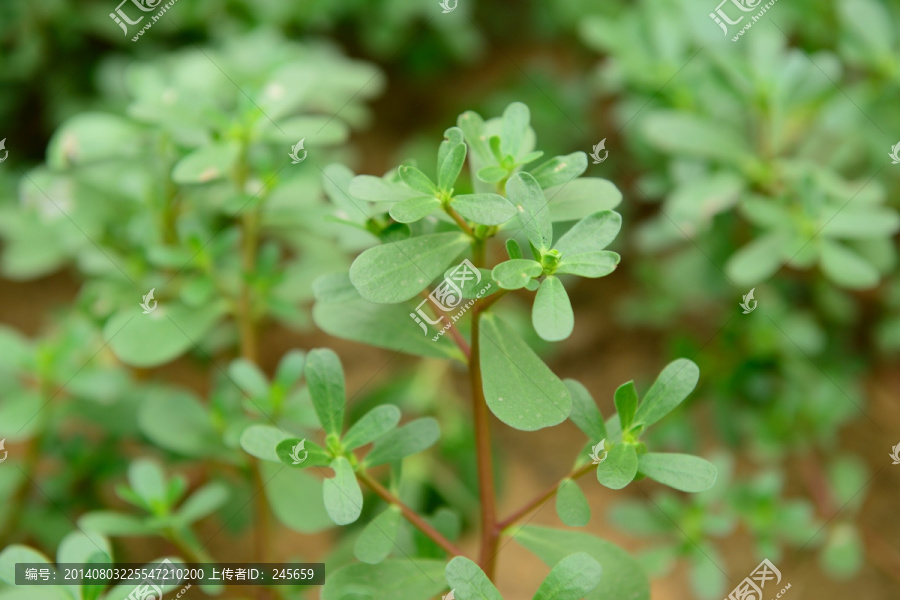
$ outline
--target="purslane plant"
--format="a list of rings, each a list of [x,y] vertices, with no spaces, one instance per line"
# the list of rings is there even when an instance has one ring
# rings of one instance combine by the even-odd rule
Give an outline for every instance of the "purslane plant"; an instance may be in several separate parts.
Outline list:
[[[533,331],[550,342],[567,338],[575,321],[563,277],[602,277],[614,271],[620,256],[606,249],[619,231],[622,219],[611,209],[621,198],[609,181],[580,177],[588,163],[581,151],[531,166],[539,157],[527,107],[515,102],[498,118],[486,121],[471,111],[460,116],[458,127],[448,129],[438,151],[435,178],[412,165],[404,165],[382,177],[356,176],[336,166],[323,169],[330,195],[340,211],[339,218],[372,233],[381,243],[361,253],[348,272],[317,281],[314,318],[323,329],[341,337],[401,351],[458,360],[468,371],[476,440],[480,502],[480,541],[478,555],[471,559],[381,483],[368,468],[388,463],[393,488],[403,485],[402,457],[424,450],[440,437],[438,423],[426,417],[396,428],[402,416],[394,407],[380,406],[343,431],[344,381],[337,357],[325,350],[311,352],[306,371],[311,399],[326,436],[323,444],[287,437],[255,451],[301,469],[330,467],[333,471],[323,489],[324,505],[333,522],[344,525],[358,520],[363,506],[360,481],[391,506],[367,526],[356,547],[361,564],[350,564],[330,574],[322,597],[338,599],[351,592],[377,597],[373,581],[390,582],[394,598],[424,599],[443,590],[443,577],[458,599],[501,597],[492,583],[502,536],[509,535],[554,568],[534,598],[649,598],[648,581],[636,562],[612,544],[588,534],[530,526],[516,527],[521,519],[555,496],[559,517],[569,525],[585,525],[591,510],[575,479],[593,471],[601,484],[616,490],[646,476],[682,491],[700,492],[713,486],[717,472],[710,462],[690,455],[649,452],[640,436],[685,400],[698,381],[699,370],[686,358],[668,364],[640,402],[633,381],[625,384],[614,394],[617,413],[605,421],[587,389],[577,381],[559,379],[504,316],[500,300],[521,288],[536,292],[531,310]],[[502,519],[497,513],[491,438],[491,413],[507,426],[530,432],[571,419],[589,438],[561,483]],[[440,546],[452,560],[388,559],[401,515]],[[464,193],[460,175],[468,154],[475,193]],[[449,333],[431,340],[424,323],[436,324]],[[302,440],[309,457],[298,465],[294,451]],[[375,442],[368,454],[358,454],[359,447]],[[442,315],[466,299],[465,309]],[[561,585],[568,590],[562,596],[549,593]],[[531,258],[523,258],[522,243],[528,246]],[[445,278],[431,295],[428,286]]]

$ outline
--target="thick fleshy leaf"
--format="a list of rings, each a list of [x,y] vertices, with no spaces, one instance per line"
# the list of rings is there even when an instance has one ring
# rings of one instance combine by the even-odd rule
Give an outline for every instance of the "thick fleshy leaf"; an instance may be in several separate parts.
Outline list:
[[[727,125],[710,118],[673,110],[655,112],[643,118],[642,129],[644,134],[658,149],[687,158],[691,157],[704,158],[741,167],[748,161],[753,160],[753,153],[745,142],[745,137]]]
[[[588,166],[587,157],[584,152],[578,151],[567,155],[554,157],[533,169],[528,169],[542,188],[549,188],[567,183],[584,173]]]
[[[766,279],[777,272],[780,267],[786,262],[785,249],[787,242],[787,233],[780,231],[776,231],[758,238],[742,247],[729,258],[725,266],[726,275],[738,285],[755,285]]]
[[[541,284],[535,298],[532,310],[532,323],[539,336],[548,341],[558,341],[568,338],[574,329],[574,315],[570,301],[563,285],[557,277],[547,276]]]
[[[573,379],[565,379],[564,383],[572,400],[572,409],[569,417],[576,426],[583,431],[592,442],[596,443],[606,438],[607,434],[604,421],[595,401],[585,386]]]
[[[401,416],[399,408],[390,404],[385,404],[373,408],[350,427],[341,442],[346,450],[353,450],[374,441],[394,428],[399,423]]]
[[[308,534],[317,532],[334,526],[325,508],[323,498],[323,482],[320,477],[316,477],[303,470],[286,468],[283,464],[260,463],[264,484],[263,490],[276,518],[284,525],[295,531]]]
[[[571,527],[583,527],[589,522],[591,515],[590,507],[586,497],[576,482],[570,478],[565,478],[560,482],[556,497],[556,508],[557,514],[562,522]]]
[[[468,245],[470,239],[465,234],[456,232],[444,232],[424,235],[375,247],[363,252],[350,266],[350,280],[359,292],[362,298],[370,302],[392,304],[408,300],[423,290],[437,277],[443,273]]]
[[[0,579],[11,586],[15,585],[15,563],[43,563],[50,565],[50,561],[46,556],[27,546],[18,544],[13,544],[4,548],[0,554]]]
[[[208,412],[196,397],[187,391],[158,389],[152,391],[140,404],[138,411],[138,425],[142,433],[158,446],[177,453],[192,457],[217,455],[220,459],[226,450],[221,440],[221,435],[215,430]],[[175,414],[179,415],[176,420],[171,417]]]
[[[228,369],[228,373],[231,378],[241,389],[246,395],[252,398],[262,398],[267,396],[269,392],[269,383],[259,367],[247,360],[239,357],[230,363]]]
[[[501,421],[516,429],[531,431],[555,425],[566,419],[571,411],[572,403],[567,388],[527,344],[505,323],[494,315],[486,314],[481,317],[480,345],[484,392],[489,408]]]
[[[539,184],[530,173],[516,173],[507,180],[506,189],[507,196],[517,209],[519,222],[531,244],[540,250],[548,250],[552,243],[552,226],[547,205],[547,201]]]
[[[614,184],[606,179],[589,177],[581,177],[563,184],[545,189],[545,196],[547,197],[551,220],[557,222],[579,220],[596,212],[613,209],[621,203],[622,194]]]
[[[520,102],[513,102],[504,110],[501,122],[500,147],[501,153],[505,156],[511,156],[516,157],[520,153],[523,141],[527,136],[530,120],[530,111],[527,105]]]
[[[320,423],[325,431],[330,434],[339,435],[342,431],[346,399],[344,375],[339,357],[330,349],[324,348],[310,351],[307,356],[305,372],[311,400]]]
[[[597,587],[600,582],[603,571],[602,567],[589,553],[579,552],[566,557],[558,562],[545,579],[534,596],[532,600],[580,600]]]
[[[334,477],[327,479],[323,482],[323,499],[326,511],[331,519],[338,525],[345,525],[355,522],[361,513],[363,504],[363,496],[352,466],[345,457],[336,457],[330,465],[335,472]]]
[[[464,143],[464,132],[458,127],[450,127],[444,131],[444,138],[439,147],[437,165],[437,171],[440,172],[442,164],[453,148],[459,144]]]
[[[425,195],[433,196],[438,193],[438,188],[430,179],[427,175],[415,167],[407,165],[403,165],[398,168],[398,173],[402,181],[411,188]]]
[[[513,539],[540,558],[547,565],[554,566],[573,553],[584,552],[593,557],[602,567],[603,574],[598,586],[582,597],[586,600],[650,600],[649,580],[638,562],[626,551],[610,542],[586,533],[534,526],[527,526],[519,529]]]
[[[523,288],[532,278],[539,276],[543,272],[543,268],[540,263],[532,260],[519,258],[503,262],[494,267],[491,274],[492,277],[501,288],[512,290]]]
[[[372,564],[380,563],[390,554],[399,530],[401,515],[399,508],[391,505],[368,524],[357,538],[354,544],[354,555],[362,562]]]
[[[476,563],[463,556],[457,556],[448,563],[445,572],[445,576],[448,583],[460,600],[503,600],[503,597],[487,576]]]
[[[421,196],[422,194],[406,185],[379,177],[368,175],[358,175],[351,180],[348,189],[351,196],[367,201],[378,202],[384,202],[401,201],[409,198]]]
[[[367,466],[374,466],[399,460],[405,457],[425,450],[434,444],[440,437],[440,427],[435,419],[428,417],[412,421],[399,428],[395,429],[378,439],[364,461]]]
[[[507,253],[510,259],[519,259],[523,258],[523,254],[520,246],[514,238],[509,238],[506,242],[505,246],[507,250]]]
[[[327,290],[322,286],[317,292],[317,301],[313,309],[313,318],[317,326],[325,332],[336,337],[356,341],[371,346],[435,358],[464,360],[462,353],[447,336],[436,337],[437,330],[421,319],[416,321],[415,304],[376,304],[363,300],[351,283],[345,272],[329,279]]]
[[[447,590],[444,575],[446,562],[442,560],[435,560],[402,558],[385,560],[376,565],[361,563],[348,565],[337,569],[327,575],[326,582],[321,591],[321,600],[378,600],[388,598],[392,600],[430,600]]]
[[[127,514],[110,511],[94,511],[82,515],[78,520],[78,525],[81,529],[93,531],[108,536],[144,536],[153,535],[159,531],[150,525],[145,524],[144,519]]]
[[[303,469],[310,467],[320,467],[329,466],[333,458],[325,449],[310,440],[292,437],[281,441],[276,445],[275,451],[281,463],[291,468]]]
[[[390,216],[395,220],[402,223],[411,223],[419,220],[430,214],[441,206],[440,200],[432,196],[419,196],[404,200],[392,205],[389,211]]]
[[[184,184],[204,183],[228,176],[238,157],[240,150],[237,142],[220,142],[202,147],[185,156],[176,163],[172,171],[172,180],[177,183]]]
[[[628,431],[633,421],[636,411],[638,403],[638,398],[633,381],[630,381],[618,387],[615,393],[614,401],[619,417],[622,430]]]
[[[128,485],[147,506],[152,506],[156,503],[164,501],[166,497],[166,480],[164,472],[156,461],[149,459],[137,459],[128,466]]]
[[[599,251],[563,256],[555,272],[561,274],[569,274],[587,278],[598,278],[608,275],[614,271],[620,261],[620,255],[610,251]]]
[[[482,181],[488,183],[495,183],[500,181],[506,177],[509,173],[509,171],[502,167],[494,165],[489,165],[479,169],[476,174],[476,177]]]
[[[855,210],[848,208],[840,211],[824,225],[820,233],[822,236],[846,239],[866,239],[874,237],[890,236],[900,230],[900,216],[893,208],[876,206],[868,206]]]
[[[622,221],[620,215],[613,211],[601,211],[588,216],[579,221],[553,245],[562,255],[563,260],[569,257],[568,256],[602,251],[614,240],[621,228]]]
[[[472,150],[476,159],[482,164],[491,163],[491,154],[483,138],[485,125],[482,117],[477,113],[473,111],[466,111],[458,117],[457,124],[464,134],[466,142]]]
[[[249,454],[257,458],[271,462],[279,463],[280,459],[276,451],[277,445],[284,440],[292,438],[292,436],[276,427],[268,425],[254,424],[246,428],[241,435],[240,440],[241,447]]]
[[[218,482],[213,482],[203,486],[197,490],[179,507],[174,516],[177,522],[182,526],[188,526],[213,513],[226,503],[230,495],[228,487]]]
[[[460,195],[453,197],[451,205],[460,215],[476,223],[484,225],[500,225],[514,217],[518,212],[509,200],[497,194],[487,193]]]
[[[451,190],[459,175],[465,162],[467,151],[467,147],[464,143],[460,143],[449,150],[439,169],[438,175],[439,187],[443,190],[447,191]]]
[[[618,442],[608,452],[605,460],[597,465],[597,479],[603,485],[611,489],[621,489],[627,486],[635,477],[638,467],[638,459],[635,447],[629,443]]]
[[[713,487],[717,478],[717,471],[714,465],[705,459],[687,454],[667,453],[647,453],[639,456],[638,465],[639,471],[648,477],[675,489],[682,491],[695,493],[705,491]]]
[[[852,289],[866,289],[876,286],[879,280],[879,274],[876,268],[858,254],[839,243],[824,238],[821,242],[821,260],[820,264],[823,272],[828,278],[839,285]]]
[[[129,365],[139,367],[154,367],[170,361],[192,348],[213,328],[227,308],[224,302],[218,302],[210,306],[188,307],[176,301],[160,302],[150,314],[143,314],[136,300],[135,306],[120,310],[108,320],[104,329],[104,336],[112,350],[118,358]]]
[[[691,360],[682,358],[669,363],[659,375],[639,406],[634,419],[634,425],[642,424],[647,427],[657,422],[681,404],[694,389],[699,379],[699,368]]]

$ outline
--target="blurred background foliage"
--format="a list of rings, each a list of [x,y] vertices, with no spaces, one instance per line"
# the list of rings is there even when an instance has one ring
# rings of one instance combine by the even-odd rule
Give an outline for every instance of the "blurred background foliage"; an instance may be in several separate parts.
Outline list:
[[[316,163],[349,162],[357,173],[380,174],[398,161],[431,160],[440,133],[465,109],[496,116],[512,100],[530,105],[533,125],[549,155],[585,150],[604,138],[610,158],[589,173],[612,180],[623,192],[624,227],[615,248],[624,257],[615,277],[584,283],[573,294],[576,314],[587,326],[554,359],[595,386],[603,414],[611,413],[613,383],[633,377],[647,382],[668,357],[689,356],[701,366],[701,386],[689,405],[653,433],[655,443],[697,451],[720,447],[720,483],[697,497],[633,494],[607,513],[637,548],[642,535],[655,541],[640,553],[648,570],[668,583],[658,597],[721,598],[755,558],[799,562],[814,556],[821,576],[840,583],[813,587],[823,599],[866,587],[876,599],[898,586],[900,529],[888,520],[898,488],[884,483],[887,443],[899,429],[897,360],[900,347],[900,275],[897,264],[899,170],[887,155],[900,136],[900,8],[884,0],[785,0],[733,44],[708,16],[715,6],[684,0],[469,3],[442,15],[436,1],[384,0],[178,2],[134,44],[109,17],[113,2],[49,0],[0,4],[0,121],[10,158],[0,166],[0,286],[5,325],[0,331],[0,434],[12,452],[0,475],[0,544],[26,541],[51,556],[79,515],[124,506],[109,487],[152,467],[134,460],[152,456],[191,493],[207,496],[200,518],[215,512],[235,537],[254,524],[249,510],[239,518],[255,468],[240,436],[271,409],[297,432],[314,428],[306,388],[292,383],[280,350],[324,343],[341,349],[359,414],[388,399],[408,412],[439,417],[443,432],[439,453],[409,459],[401,495],[450,536],[465,535],[477,506],[470,427],[456,409],[455,374],[432,363],[398,361],[382,374],[357,347],[315,333],[309,310],[315,277],[345,268],[355,252],[372,244],[371,233],[347,233],[324,197],[337,194],[317,168],[283,169],[288,148],[302,136]],[[301,489],[313,497],[320,482],[297,471],[274,482],[267,498],[276,520],[305,535],[327,528],[320,507],[278,506]],[[198,550],[189,522],[104,521],[87,519],[106,536],[143,535],[167,540],[183,553]],[[169,330],[161,320],[126,327],[148,289],[189,331]],[[509,439],[507,447],[539,474],[556,472],[545,452]],[[352,559],[352,535],[310,553],[336,567]],[[18,322],[36,290],[53,298],[30,332]],[[247,327],[264,332],[251,375],[235,355],[247,356]],[[753,286],[760,309],[743,316],[737,302]],[[611,362],[603,340],[627,350],[632,362]],[[140,546],[122,546],[119,559],[149,560]],[[160,514],[174,516],[184,494],[174,493]],[[431,544],[410,529],[406,545]],[[165,426],[176,410],[184,419],[174,430]],[[448,502],[460,512],[431,511]]]

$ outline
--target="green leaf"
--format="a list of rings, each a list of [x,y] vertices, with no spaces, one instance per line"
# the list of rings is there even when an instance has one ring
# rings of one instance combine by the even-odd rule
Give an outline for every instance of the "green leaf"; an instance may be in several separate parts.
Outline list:
[[[106,536],[146,536],[155,534],[157,530],[146,524],[143,520],[132,515],[109,511],[94,511],[82,515],[77,522],[79,527],[86,531],[93,531]]]
[[[620,261],[620,257],[617,253],[609,251],[601,251],[599,252],[590,252],[562,257],[558,266],[555,272],[559,274],[570,274],[588,278],[598,278],[608,275],[614,271]]]
[[[292,530],[302,533],[311,534],[333,526],[323,502],[323,481],[303,470],[286,468],[283,464],[260,463],[264,485],[263,490],[276,518],[283,524]]]
[[[469,237],[457,231],[424,235],[375,247],[363,252],[352,264],[350,270],[350,280],[364,299],[370,302],[390,304],[402,302],[411,298],[423,290],[453,262],[468,245]]]
[[[500,130],[500,148],[503,155],[516,157],[522,149],[522,143],[528,132],[530,120],[530,110],[526,104],[519,102],[512,102],[503,112]]]
[[[440,173],[442,165],[452,149],[458,145],[464,143],[464,132],[458,127],[450,127],[444,131],[444,139],[441,143],[438,150],[437,171]]]
[[[109,541],[105,537],[95,532],[84,533],[79,531],[68,533],[61,541],[57,550],[56,564],[69,563],[110,563],[112,553]],[[83,584],[72,583],[66,586],[75,598],[81,598],[83,587],[89,586],[90,580],[78,578]]]
[[[351,180],[348,188],[350,195],[362,200],[376,202],[386,202],[401,201],[410,198],[422,196],[421,193],[405,185],[382,178],[369,175],[358,175]]]
[[[540,558],[546,565],[553,566],[574,553],[584,552],[590,555],[602,566],[603,575],[598,586],[592,591],[584,595],[584,600],[650,600],[649,580],[637,561],[626,551],[612,543],[589,534],[577,531],[571,531],[533,526],[525,526],[516,533],[513,539]]]
[[[385,404],[373,408],[349,428],[342,440],[343,447],[349,451],[356,449],[374,441],[396,427],[401,417],[401,412],[395,405]]]
[[[362,299],[345,272],[332,279],[327,300],[317,301],[313,309],[313,318],[317,326],[330,335],[363,343],[367,345],[435,358],[464,360],[462,353],[446,335],[433,340],[437,330],[422,327],[412,318],[416,316],[413,306],[406,304],[373,304]],[[397,326],[403,322],[406,326]]]
[[[844,2],[837,5],[839,17],[838,23],[852,33],[859,42],[866,46],[871,57],[877,60],[889,54],[896,38],[892,24],[893,20],[887,6],[880,3],[875,0],[855,0],[851,2]]]
[[[320,423],[327,433],[339,436],[343,428],[344,412],[346,401],[344,374],[339,357],[332,350],[325,348],[311,350],[307,356],[305,372],[311,400]]]
[[[130,488],[143,500],[149,508],[166,499],[166,481],[164,472],[157,462],[149,459],[138,459],[131,463],[128,469],[128,480]]]
[[[552,227],[547,206],[547,201],[539,184],[530,173],[516,173],[507,180],[506,189],[507,197],[517,207],[519,221],[530,243],[541,251],[549,249],[552,243]]]
[[[642,123],[642,131],[654,146],[664,151],[685,158],[693,157],[709,159],[718,162],[724,162],[741,168],[749,161],[754,160],[752,151],[748,148],[744,136],[720,121],[683,112],[671,111],[659,111],[646,116]]]
[[[491,154],[484,140],[484,134],[485,124],[481,116],[477,113],[473,111],[466,111],[459,116],[457,120],[457,125],[463,132],[467,143],[475,154],[478,161],[483,164],[491,162]]]
[[[636,411],[638,403],[638,397],[632,380],[618,387],[615,393],[614,401],[619,417],[622,430],[627,431],[629,430],[633,421]]]
[[[540,276],[543,271],[541,264],[533,260],[517,258],[499,264],[491,271],[491,276],[501,288],[512,290],[519,289],[525,286],[532,278]]]
[[[110,347],[119,359],[132,367],[154,367],[173,360],[202,340],[216,324],[227,308],[223,302],[201,307],[188,307],[176,301],[164,302],[160,301],[155,310],[148,314],[143,314],[137,303],[114,314],[107,322],[103,332]]]
[[[682,491],[695,493],[705,491],[713,487],[717,477],[717,471],[714,465],[705,459],[691,455],[671,453],[648,453],[638,456],[638,468],[640,472],[648,477],[675,489]]]
[[[221,142],[208,145],[192,152],[178,161],[172,169],[172,179],[175,183],[186,184],[207,183],[227,176],[233,169],[238,157],[240,150],[238,143],[234,142]]]
[[[363,530],[356,540],[354,546],[354,554],[360,561],[371,564],[377,564],[387,558],[393,548],[399,530],[401,515],[399,508],[392,505],[372,520]]]
[[[281,441],[275,446],[275,451],[281,463],[291,468],[321,467],[330,465],[333,458],[325,449],[309,440],[292,437]],[[293,456],[295,447],[302,442],[302,446],[296,450],[300,462],[295,464]]]
[[[579,552],[562,559],[553,568],[543,582],[534,596],[532,600],[580,600],[597,587],[600,582],[603,570],[600,564],[589,554],[585,552]]]
[[[48,165],[58,169],[65,169],[75,165],[94,163],[101,161],[138,157],[144,149],[143,144],[146,137],[141,127],[128,119],[115,114],[96,112],[84,112],[66,120],[56,131],[48,144],[46,153]]]
[[[488,183],[495,183],[501,181],[508,175],[509,171],[502,167],[494,165],[489,165],[479,169],[476,174],[476,177],[482,181]]]
[[[584,385],[574,379],[565,379],[564,383],[572,400],[572,409],[569,417],[586,435],[594,443],[607,438],[605,423],[595,401]]]
[[[353,468],[345,457],[336,457],[330,465],[335,472],[335,476],[324,481],[323,486],[323,499],[326,510],[331,519],[338,525],[345,525],[355,522],[361,514],[363,503],[362,493],[355,475]]]
[[[591,513],[590,507],[587,499],[578,485],[575,481],[569,478],[565,478],[560,482],[556,497],[556,511],[561,521],[568,526],[573,527],[583,527],[590,521]]]
[[[174,516],[181,526],[188,526],[213,513],[226,503],[230,495],[228,488],[222,484],[214,481],[198,489],[179,507]]]
[[[439,191],[438,189],[428,176],[418,169],[412,166],[406,165],[398,167],[398,173],[402,181],[411,188],[426,195],[432,196],[436,195]]]
[[[613,209],[621,203],[622,194],[612,182],[601,178],[581,177],[563,184],[547,188],[543,191],[547,197],[551,220],[555,222],[579,220],[596,212]]]
[[[523,255],[521,248],[516,240],[512,238],[507,240],[505,245],[507,250],[508,255],[510,259],[521,259]]]
[[[167,450],[193,457],[220,455],[226,451],[221,441],[221,436],[215,429],[205,408],[192,393],[180,390],[154,389],[139,405],[137,418],[140,430],[156,445]],[[177,415],[178,419],[173,419],[173,415]]]
[[[306,354],[304,351],[293,349],[284,355],[277,366],[274,378],[274,383],[278,385],[283,391],[287,391],[298,382],[303,375],[305,366]]]
[[[681,358],[669,363],[660,374],[645,396],[635,415],[634,425],[643,424],[646,428],[657,422],[681,404],[694,389],[699,379],[699,369],[696,364],[689,360]]]
[[[376,565],[360,563],[348,565],[335,570],[328,575],[321,593],[322,600],[380,600],[389,598],[391,600],[430,600],[447,588],[444,579],[445,560],[403,559],[388,559]]]
[[[839,285],[852,289],[867,289],[877,285],[880,277],[877,269],[855,252],[836,242],[826,239],[821,239],[821,267],[824,274],[831,280]]]
[[[229,364],[228,371],[230,377],[241,389],[246,394],[252,398],[264,398],[268,396],[269,392],[269,383],[262,371],[253,363],[243,358],[237,358]]]
[[[501,421],[514,428],[526,431],[531,431],[559,424],[567,418],[572,408],[572,401],[564,384],[523,340],[505,323],[494,315],[486,314],[481,317],[480,345],[484,392],[489,408]]]
[[[15,563],[45,563],[52,566],[50,561],[47,557],[35,550],[27,546],[18,544],[12,544],[3,549],[0,553],[0,579],[11,586],[15,586]]]
[[[563,259],[581,254],[598,252],[604,250],[615,238],[621,228],[621,216],[613,211],[602,211],[588,216],[578,222],[555,243],[554,247],[561,253]]]
[[[424,451],[435,443],[440,437],[440,428],[437,421],[430,417],[415,420],[386,434],[376,441],[371,451],[366,456],[364,461],[367,466],[372,466],[397,461],[407,456]]]
[[[900,227],[900,217],[894,209],[887,207],[873,207],[867,206],[856,210],[849,208],[840,211],[830,220],[825,224],[820,232],[822,236],[846,239],[867,239],[875,237],[884,237],[893,235]]]
[[[240,445],[247,453],[257,458],[268,461],[279,463],[281,462],[276,450],[277,445],[284,440],[292,438],[291,435],[275,427],[267,425],[256,424],[248,427],[244,430],[240,438]]]
[[[420,196],[407,199],[392,205],[389,211],[390,216],[395,220],[402,223],[411,223],[421,219],[428,215],[441,206],[441,201],[432,196]]]
[[[439,166],[438,177],[438,186],[443,190],[450,191],[457,179],[465,162],[467,151],[467,146],[461,142],[449,150],[446,156]]]
[[[605,460],[597,465],[597,479],[603,485],[611,489],[621,489],[625,487],[634,479],[638,469],[638,459],[634,445],[623,442],[618,442],[610,449]]]
[[[456,556],[447,565],[445,571],[446,580],[455,591],[455,596],[462,600],[503,600],[502,596],[487,576],[476,563],[463,556]]]
[[[823,570],[839,581],[845,581],[853,578],[865,564],[866,553],[864,544],[858,531],[852,523],[838,523],[831,530],[825,545],[819,555],[819,562]]]
[[[574,329],[574,315],[569,298],[560,280],[556,277],[548,275],[541,284],[534,301],[532,312],[532,323],[539,336],[548,341],[559,341],[568,338]]]
[[[501,225],[517,214],[516,208],[505,197],[492,193],[479,193],[454,196],[451,202],[452,207],[462,216],[476,223],[484,225]]]
[[[549,188],[567,183],[584,173],[588,166],[587,155],[583,152],[579,151],[567,155],[554,157],[533,169],[528,170],[542,188]]]
[[[726,275],[738,285],[754,285],[776,273],[786,260],[785,254],[786,237],[784,232],[777,231],[758,238],[741,248],[729,258],[725,266]]]

